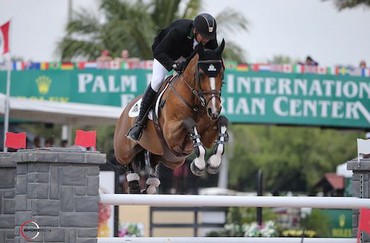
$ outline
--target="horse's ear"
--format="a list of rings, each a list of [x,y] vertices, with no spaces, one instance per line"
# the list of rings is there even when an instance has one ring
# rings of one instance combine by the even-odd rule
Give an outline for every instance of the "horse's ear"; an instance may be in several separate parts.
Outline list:
[[[221,55],[224,49],[225,45],[225,41],[223,38],[222,41],[220,45],[215,49],[217,50],[215,50],[218,55]]]

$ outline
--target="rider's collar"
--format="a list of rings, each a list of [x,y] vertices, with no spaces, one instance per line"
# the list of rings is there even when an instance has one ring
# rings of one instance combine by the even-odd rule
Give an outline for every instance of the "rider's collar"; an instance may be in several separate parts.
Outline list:
[[[194,37],[193,45],[193,49],[195,49],[198,44],[199,44],[195,38]]]

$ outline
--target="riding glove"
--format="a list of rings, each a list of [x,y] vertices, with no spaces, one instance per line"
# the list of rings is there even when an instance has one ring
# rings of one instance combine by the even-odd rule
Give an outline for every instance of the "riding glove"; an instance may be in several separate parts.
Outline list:
[[[173,67],[176,72],[183,72],[185,69],[187,65],[187,62],[185,61],[184,61],[177,63],[173,64]]]

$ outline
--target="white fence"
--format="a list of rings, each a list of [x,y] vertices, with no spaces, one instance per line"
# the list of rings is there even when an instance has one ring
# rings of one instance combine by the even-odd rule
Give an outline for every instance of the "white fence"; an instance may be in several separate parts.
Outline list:
[[[206,243],[210,242],[227,243],[286,243],[356,243],[356,239],[344,238],[303,238],[290,238],[286,237],[274,238],[267,238],[263,237],[259,238],[245,237],[191,237],[137,237],[135,238],[131,237],[129,238],[98,238],[98,243],[116,243],[120,242],[141,243],[195,243]]]
[[[146,205],[155,206],[200,207],[277,207],[300,208],[324,208],[351,209],[370,208],[370,199],[365,199],[349,197],[283,197],[261,196],[222,196],[188,195],[142,195],[122,194],[118,195],[114,194],[100,194],[100,201],[105,204],[114,205]],[[241,237],[237,238],[227,237],[140,237],[134,238],[98,238],[98,243],[130,242],[134,243],[147,242],[154,242],[152,243],[164,242],[237,242],[260,243],[265,242],[271,243],[275,242],[298,243],[355,243],[357,239],[351,238],[290,238],[286,237],[282,238],[255,238]]]
[[[100,194],[100,202],[111,205],[139,205],[162,206],[180,206],[188,207],[186,206],[209,207],[278,207],[301,208],[332,208],[351,209],[370,208],[370,199],[365,199],[349,197],[284,197],[262,196],[219,196],[197,195],[145,195],[123,194]]]

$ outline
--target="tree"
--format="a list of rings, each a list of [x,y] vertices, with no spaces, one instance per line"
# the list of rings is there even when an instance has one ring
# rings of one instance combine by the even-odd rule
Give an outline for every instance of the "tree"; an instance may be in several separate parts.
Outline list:
[[[367,7],[370,7],[370,0],[333,0],[333,1],[338,9],[341,10],[348,8],[352,8],[356,7],[360,5],[363,5]],[[329,0],[325,0],[323,1],[327,1]]]
[[[291,191],[307,192],[328,172],[335,172],[336,166],[345,162],[356,156],[356,138],[364,135],[359,131],[344,131],[340,130],[302,127],[292,127],[256,125],[233,125],[231,128],[234,135],[235,145],[233,156],[230,160],[229,170],[230,186],[234,189],[243,191],[248,190],[255,190],[257,172],[260,168],[263,172],[264,184],[264,191],[273,193]]]
[[[119,56],[123,49],[129,49],[131,55],[143,59],[152,59],[151,45],[156,34],[160,29],[165,27],[178,18],[187,18],[192,19],[200,12],[201,6],[201,0],[195,0],[186,1],[176,0],[152,0],[148,1],[140,0],[133,1],[125,0],[101,0],[100,5],[100,16],[96,13],[92,13],[86,9],[82,9],[74,13],[73,18],[68,22],[64,38],[58,43],[57,50],[60,54],[63,61],[83,59],[95,60],[100,54],[101,50],[108,49],[113,56]],[[218,22],[218,29],[219,37],[223,37],[230,32],[235,34],[241,31],[246,31],[248,22],[242,14],[230,9],[227,9],[215,17]],[[227,41],[227,46],[225,52],[225,58],[231,58],[236,61],[243,61],[242,48],[231,41]]]

